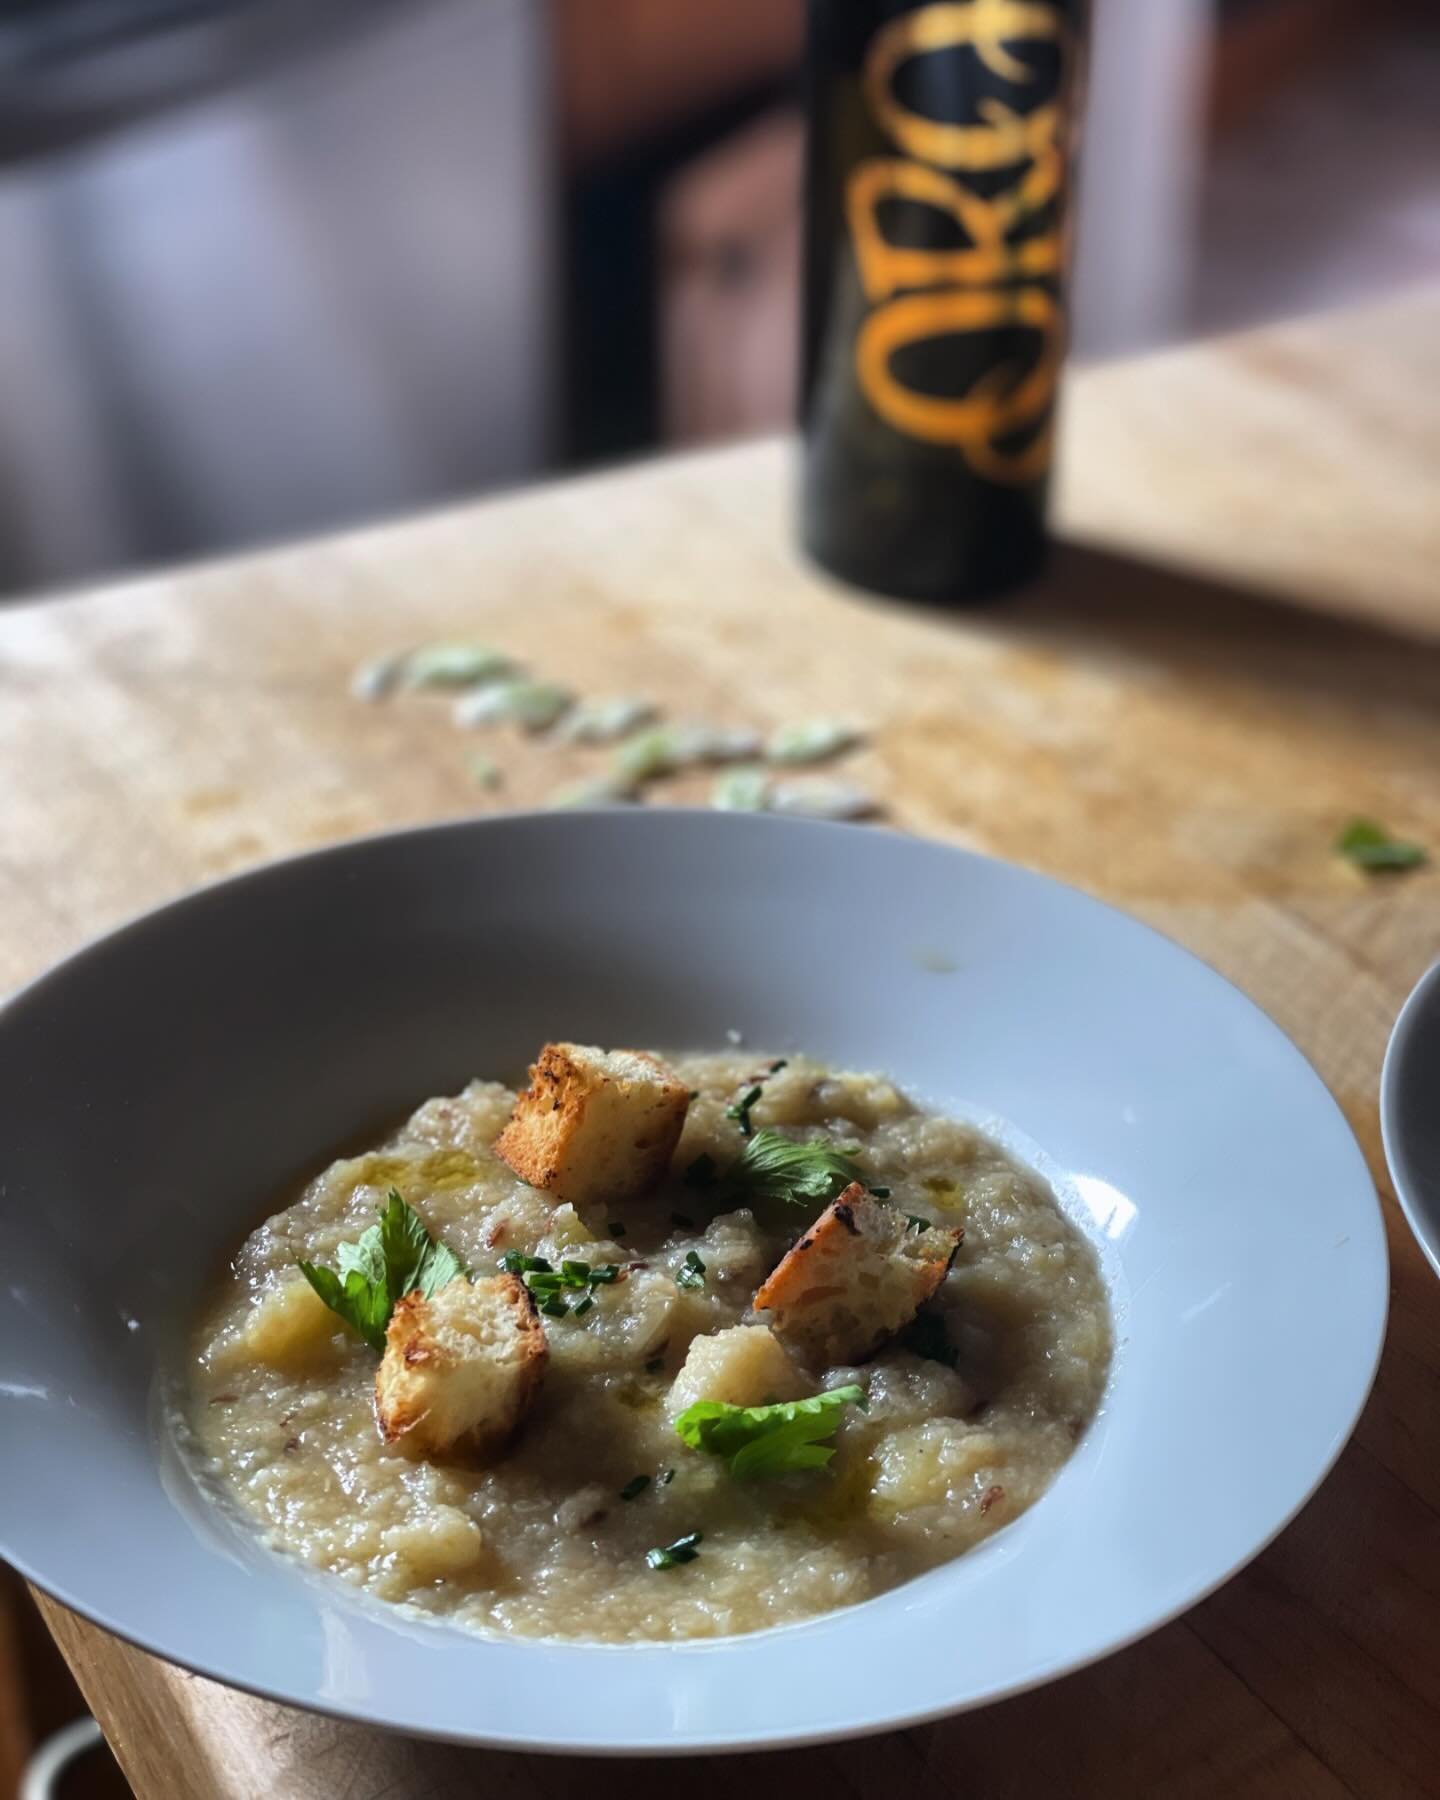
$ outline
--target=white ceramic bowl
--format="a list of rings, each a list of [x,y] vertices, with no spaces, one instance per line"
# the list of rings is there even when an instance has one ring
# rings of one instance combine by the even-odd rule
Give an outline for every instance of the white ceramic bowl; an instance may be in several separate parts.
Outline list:
[[[80,953],[0,1011],[0,1115],[6,1299],[0,1310],[0,1549],[26,1576],[101,1624],[202,1673],[302,1706],[456,1740],[539,1750],[690,1751],[806,1742],[921,1721],[1039,1684],[1126,1644],[1189,1606],[1254,1555],[1305,1501],[1339,1452],[1367,1395],[1383,1333],[1388,1273],[1379,1213],[1364,1159],[1312,1069],[1272,1023],[1207,967],[1119,912],[1018,868],[878,831],[704,813],[620,812],[501,819],[367,840],[258,871],[164,908]],[[974,1553],[866,1604],[804,1625],[704,1644],[607,1648],[489,1640],[407,1620],[268,1553],[203,1500],[156,1430],[152,1401],[191,1308],[215,1266],[292,1179],[358,1130],[482,1071],[514,1074],[545,1037],[682,1047],[722,1046],[731,1027],[755,1043],[890,1072],[919,1097],[987,1124],[1042,1169],[1100,1255],[1113,1298],[1118,1347],[1103,1413],[1042,1503]]]

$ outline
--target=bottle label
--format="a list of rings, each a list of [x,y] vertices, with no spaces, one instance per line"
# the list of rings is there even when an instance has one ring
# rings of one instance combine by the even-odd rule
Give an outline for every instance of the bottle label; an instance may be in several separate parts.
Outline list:
[[[1066,103],[1074,45],[1058,0],[958,0],[919,6],[884,25],[868,46],[863,69],[864,94],[870,114],[900,155],[867,158],[853,167],[846,194],[849,227],[869,311],[856,337],[854,352],[857,382],[877,413],[904,436],[958,450],[976,475],[1008,485],[1035,481],[1046,474],[1052,456],[1054,404],[1066,337],[1060,287],[1064,263],[1062,194],[1065,181]],[[969,359],[960,392],[951,379],[927,383],[936,359],[919,353],[941,340],[989,333],[997,344],[1032,346],[1024,353]],[[882,220],[897,203],[930,210],[931,225],[915,244],[887,235]],[[908,70],[911,88],[949,99],[964,116],[939,118],[906,103],[900,93]],[[974,79],[924,81],[925,59],[948,58],[952,71],[957,51],[975,59]]]

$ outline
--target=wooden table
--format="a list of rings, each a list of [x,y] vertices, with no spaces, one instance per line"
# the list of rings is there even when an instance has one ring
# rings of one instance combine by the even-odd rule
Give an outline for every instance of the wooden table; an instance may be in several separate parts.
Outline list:
[[[1039,591],[998,611],[952,617],[852,597],[802,567],[788,542],[790,449],[766,444],[611,475],[0,615],[0,987],[19,980],[132,911],[266,857],[384,826],[533,802],[596,759],[499,738],[507,788],[481,793],[443,708],[416,701],[366,707],[346,693],[353,664],[396,643],[462,633],[492,638],[590,692],[639,690],[709,718],[766,724],[816,709],[872,719],[875,740],[855,766],[907,827],[1027,862],[1115,899],[1211,959],[1292,1032],[1339,1097],[1385,1190],[1395,1277],[1391,1334],[1375,1392],[1354,1439],[1317,1498],[1257,1563],[1186,1617],[1131,1650],[1043,1691],[937,1727],[826,1751],[768,1755],[755,1764],[620,1765],[476,1754],[389,1738],[242,1697],[129,1649],[50,1604],[46,1614],[138,1792],[147,1796],[670,1795],[719,1800],[737,1780],[867,1797],[910,1785],[957,1796],[1411,1796],[1440,1791],[1440,1293],[1397,1217],[1380,1158],[1376,1083],[1388,1026],[1408,987],[1440,948],[1440,872],[1368,881],[1332,857],[1336,827],[1362,811],[1440,846],[1440,289],[1382,307],[1075,376],[1061,517],[1072,543]]]

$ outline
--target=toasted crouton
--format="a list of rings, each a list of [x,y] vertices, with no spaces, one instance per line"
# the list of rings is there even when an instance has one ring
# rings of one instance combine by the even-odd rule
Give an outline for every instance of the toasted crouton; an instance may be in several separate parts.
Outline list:
[[[911,1319],[942,1282],[964,1233],[932,1227],[916,1234],[908,1229],[904,1215],[874,1200],[855,1182],[829,1207],[782,1260],[755,1295],[755,1308],[771,1313],[771,1326],[783,1343],[816,1368],[863,1361]]]
[[[473,1281],[461,1277],[448,1283],[427,1300],[418,1290],[397,1302],[387,1330],[386,1348],[376,1379],[376,1414],[385,1441],[403,1439],[425,1457],[477,1458],[495,1451],[510,1434],[535,1396],[549,1351],[530,1292],[518,1278],[509,1274]]]
[[[767,1326],[738,1326],[695,1338],[671,1387],[667,1407],[673,1418],[697,1401],[708,1400],[748,1407],[799,1398],[814,1389]]]
[[[530,1086],[518,1097],[510,1120],[495,1145],[495,1151],[525,1182],[579,1208],[622,1201],[653,1186],[665,1172],[678,1141],[689,1102],[689,1091],[670,1070],[649,1054],[561,1043],[545,1045],[530,1072]]]

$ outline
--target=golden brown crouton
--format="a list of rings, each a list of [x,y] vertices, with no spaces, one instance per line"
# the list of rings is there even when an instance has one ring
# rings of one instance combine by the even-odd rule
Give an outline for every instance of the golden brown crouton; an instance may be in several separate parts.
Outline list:
[[[943,1281],[964,1233],[932,1227],[919,1233],[909,1230],[905,1216],[871,1198],[858,1182],[846,1189],[785,1256],[755,1296],[755,1308],[769,1312],[775,1334],[814,1367],[858,1363],[871,1355],[910,1319]]]
[[[395,1306],[387,1331],[386,1348],[376,1379],[376,1415],[386,1442],[406,1438],[408,1445],[427,1457],[482,1457],[496,1450],[511,1433],[535,1396],[549,1352],[530,1292],[517,1277],[508,1274],[472,1281],[462,1277],[448,1283],[427,1300],[418,1290],[402,1298]]]
[[[688,1090],[671,1071],[649,1054],[561,1043],[545,1045],[530,1072],[530,1086],[518,1096],[511,1118],[495,1145],[495,1151],[525,1182],[583,1210],[587,1205],[616,1204],[653,1186],[665,1172],[680,1136],[689,1102]]]
[[[814,1383],[807,1380],[767,1326],[736,1326],[694,1339],[669,1392],[668,1409],[673,1418],[697,1401],[708,1400],[743,1406],[754,1406],[799,1398],[813,1391]]]

